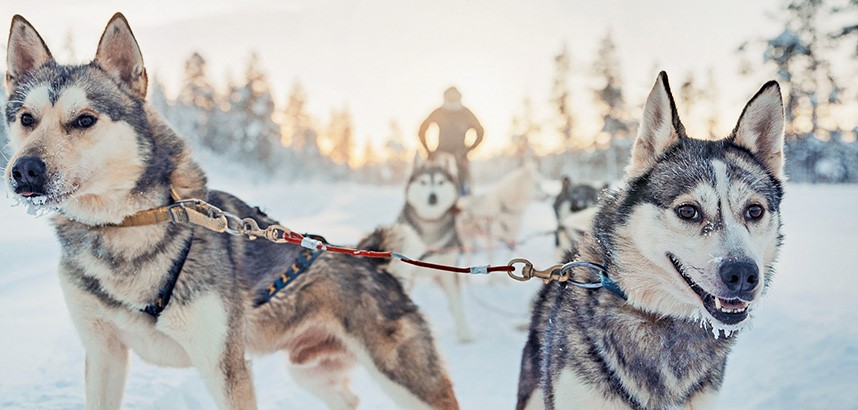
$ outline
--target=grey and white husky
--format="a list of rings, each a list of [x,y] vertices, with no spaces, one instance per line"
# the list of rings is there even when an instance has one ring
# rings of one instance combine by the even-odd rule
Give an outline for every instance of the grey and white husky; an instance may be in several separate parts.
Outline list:
[[[119,13],[109,21],[91,63],[72,66],[58,64],[35,29],[22,16],[13,17],[8,45],[7,89],[10,96],[4,112],[14,153],[4,174],[11,190],[23,201],[57,210],[52,220],[62,247],[59,274],[67,305],[86,352],[85,379],[87,409],[120,409],[131,349],[151,364],[197,368],[220,409],[251,409],[257,407],[245,354],[284,353],[295,380],[334,409],[355,408],[359,399],[348,388],[349,371],[357,362],[367,367],[400,406],[408,408],[458,408],[453,389],[426,323],[397,280],[375,263],[342,255],[309,252],[299,247],[227,235],[185,224],[167,223],[126,226],[127,217],[171,204],[174,197],[203,199],[234,215],[256,218],[263,227],[276,222],[227,193],[207,189],[205,175],[191,158],[187,146],[146,103],[147,78],[140,50],[125,18]]]
[[[415,156],[412,172],[406,187],[406,201],[398,220],[393,226],[398,241],[389,249],[431,262],[448,265],[456,265],[461,251],[461,243],[456,229],[457,203],[459,199],[459,181],[455,156],[437,151],[428,160],[419,155]],[[391,271],[402,279],[409,291],[418,277],[431,278],[439,284],[445,293],[450,311],[453,317],[459,342],[469,342],[472,338],[464,313],[461,296],[461,279],[459,275],[416,267],[396,261],[391,263]]]
[[[638,135],[622,186],[602,200],[592,228],[573,253],[576,260],[602,264],[606,275],[615,281],[621,291],[583,289],[567,283],[550,283],[543,288],[534,302],[530,331],[522,357],[517,408],[569,408],[696,409],[714,407],[736,331],[744,325],[773,277],[773,266],[781,241],[784,111],[778,83],[769,82],[747,103],[733,132],[726,138],[713,142],[688,138],[677,114],[666,74],[661,73],[647,99]],[[599,275],[586,268],[573,268],[572,279],[582,282],[599,282]]]
[[[595,214],[598,197],[600,193],[600,189],[586,183],[574,183],[567,175],[561,179],[561,190],[553,202],[553,207],[557,223],[555,234],[555,245],[559,259],[563,258],[568,250],[572,248],[579,241],[582,234],[589,229]],[[602,192],[609,188],[606,183],[601,190]]]

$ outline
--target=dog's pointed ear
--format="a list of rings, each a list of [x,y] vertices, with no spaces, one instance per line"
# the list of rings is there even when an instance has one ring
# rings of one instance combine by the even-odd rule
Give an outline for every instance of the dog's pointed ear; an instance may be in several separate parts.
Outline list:
[[[645,172],[654,165],[659,156],[676,143],[684,136],[684,129],[679,119],[669,84],[667,75],[663,70],[659,74],[646,102],[636,141],[633,148],[631,160],[626,170],[626,175],[634,177],[639,176]]]
[[[101,37],[96,53],[95,62],[99,65],[119,84],[136,97],[145,98],[148,81],[142,55],[136,40],[126,19],[121,13],[116,13],[108,23]]]
[[[572,183],[570,178],[569,177],[564,175],[561,180],[561,192],[560,190],[561,195],[566,193],[571,189]]]
[[[456,162],[456,158],[452,155],[441,155],[439,159],[443,162],[440,165],[455,178],[458,178],[458,167]]]
[[[761,161],[769,172],[780,180],[784,180],[784,157],[783,153],[785,120],[783,102],[779,84],[775,81],[768,81],[746,105],[735,128],[729,138],[731,142],[749,150]]]
[[[412,162],[412,170],[415,170],[422,166],[423,162],[425,161],[423,157],[419,151],[415,153],[414,158]]]
[[[46,63],[53,60],[52,55],[41,37],[31,24],[20,15],[15,15],[12,20],[7,46],[7,63],[6,84],[7,90],[10,94],[12,90],[28,73]]]

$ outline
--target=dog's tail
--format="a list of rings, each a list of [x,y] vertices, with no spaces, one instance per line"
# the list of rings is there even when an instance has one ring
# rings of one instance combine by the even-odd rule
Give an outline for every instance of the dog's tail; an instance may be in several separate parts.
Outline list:
[[[394,244],[399,239],[395,234],[393,229],[389,227],[379,227],[358,242],[357,249],[379,252],[396,251]],[[387,267],[391,261],[390,259],[372,258],[367,258],[372,265],[381,268]]]

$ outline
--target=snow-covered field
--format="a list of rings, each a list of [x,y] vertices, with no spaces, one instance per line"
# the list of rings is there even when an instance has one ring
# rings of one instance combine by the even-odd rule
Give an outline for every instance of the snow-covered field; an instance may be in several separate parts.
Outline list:
[[[740,334],[729,364],[718,408],[837,409],[858,408],[858,208],[858,186],[820,186],[788,185],[784,204],[785,240],[774,284],[756,314],[752,328]],[[54,270],[60,251],[46,218],[35,219],[3,197],[0,189],[0,409],[82,409],[84,353],[68,317]],[[429,317],[463,409],[506,409],[514,407],[520,351],[526,336],[521,327],[527,322],[529,303],[539,284],[507,281],[491,285],[484,277],[471,277],[466,283],[464,294],[467,317],[475,333],[475,343],[458,344],[442,293],[431,284],[417,288],[414,297]],[[333,242],[351,243],[377,225],[393,222],[403,202],[403,189],[332,183],[294,183],[243,184],[222,170],[209,186],[232,191],[297,230],[323,234]],[[133,357],[124,400],[126,409],[202,409],[214,407],[202,383],[193,370],[156,368]],[[255,360],[253,370],[259,405],[261,409],[320,409],[322,404],[296,386],[288,375],[281,356],[269,356]],[[365,410],[395,408],[363,370],[357,371],[352,384]],[[527,210],[524,235],[553,228],[553,216],[548,202],[534,203]],[[528,242],[516,253],[544,266],[553,262],[553,238],[541,237]]]

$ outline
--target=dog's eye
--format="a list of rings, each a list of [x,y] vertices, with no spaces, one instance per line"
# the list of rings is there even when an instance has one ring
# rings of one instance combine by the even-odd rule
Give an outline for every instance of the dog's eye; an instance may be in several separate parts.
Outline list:
[[[678,206],[675,211],[677,215],[680,219],[691,221],[696,221],[701,219],[701,214],[697,206],[688,204]]]
[[[757,204],[751,204],[745,209],[744,216],[746,220],[750,221],[754,221],[760,219],[764,213],[764,209],[761,205]]]
[[[25,127],[32,127],[35,123],[36,121],[33,115],[29,113],[23,113],[20,118],[21,125]]]
[[[74,128],[84,129],[92,126],[96,123],[96,119],[93,115],[87,114],[83,114],[78,117],[74,120],[72,124]]]

